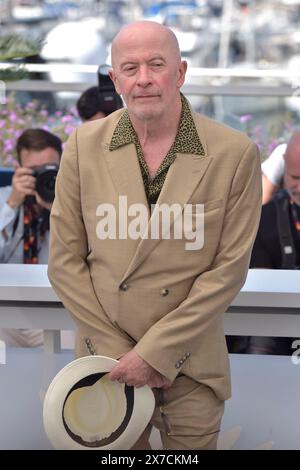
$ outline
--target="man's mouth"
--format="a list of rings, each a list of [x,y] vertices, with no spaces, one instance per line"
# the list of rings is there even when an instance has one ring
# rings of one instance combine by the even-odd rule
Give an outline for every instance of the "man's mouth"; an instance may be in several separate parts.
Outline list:
[[[138,95],[134,97],[137,99],[143,99],[156,98],[159,96],[157,95]]]

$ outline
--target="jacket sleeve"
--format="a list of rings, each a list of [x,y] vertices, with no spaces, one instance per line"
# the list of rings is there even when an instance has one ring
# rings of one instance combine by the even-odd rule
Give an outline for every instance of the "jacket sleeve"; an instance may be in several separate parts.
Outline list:
[[[245,282],[250,259],[251,251],[259,223],[261,208],[261,169],[258,149],[254,144],[250,143],[241,158],[233,179],[217,253],[210,269],[198,276],[195,280],[188,296],[179,306],[153,325],[141,339],[135,347],[136,352],[151,365],[172,381],[180,371],[180,367],[176,369],[176,360],[179,351],[189,352],[191,357],[196,352],[197,344],[201,343],[201,338],[209,328],[213,328],[216,318],[224,313]],[[153,344],[160,347],[153,348]]]
[[[49,279],[55,291],[62,302],[72,315],[76,323],[90,327],[100,334],[101,348],[101,354],[116,357],[131,349],[133,345],[129,342],[127,337],[109,321],[93,288],[87,263],[88,247],[87,237],[81,210],[80,185],[78,166],[77,143],[77,131],[73,132],[66,144],[56,182],[55,197],[51,212],[50,225],[50,243],[48,273]],[[114,347],[117,343],[119,350]]]

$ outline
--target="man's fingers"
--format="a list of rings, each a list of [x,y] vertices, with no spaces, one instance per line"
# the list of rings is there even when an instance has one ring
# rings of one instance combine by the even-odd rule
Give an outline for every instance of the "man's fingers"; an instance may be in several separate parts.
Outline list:
[[[31,180],[24,179],[21,180],[16,180],[13,184],[13,190],[20,192],[18,193],[23,193],[29,190],[31,191],[35,190],[35,181],[30,179]],[[24,177],[27,178],[29,177]]]
[[[119,378],[117,374],[115,374],[109,373],[108,376],[110,380],[115,381],[119,379],[117,378]]]
[[[122,374],[122,370],[120,370],[118,366],[116,366],[110,371],[108,375],[109,379],[113,381],[117,380],[121,377],[125,377]],[[124,374],[124,370],[123,373]]]
[[[147,381],[145,378],[144,380],[140,378],[139,379],[127,378],[125,373],[117,370],[115,372],[114,368],[108,375],[110,379],[110,380],[120,382],[118,383],[123,383],[129,386],[133,386],[137,388],[140,388],[146,385],[147,385],[151,388],[168,388],[171,386],[171,382],[169,381],[166,382],[162,377],[157,376]]]
[[[26,175],[31,175],[33,177],[32,175],[33,173],[31,169],[30,168],[26,168],[24,167],[18,166],[15,171],[14,176],[14,177],[18,177]]]
[[[22,176],[17,176],[19,177],[15,179],[15,182],[18,184],[26,185],[26,184],[31,186],[35,186],[36,180],[33,176],[29,175],[20,175]]]
[[[19,193],[22,194],[24,196],[29,195],[33,195],[34,197],[35,193],[36,193],[34,188],[27,187],[26,189],[26,187],[21,189],[20,188]]]
[[[29,192],[31,193],[35,193],[35,188],[30,186],[19,186],[21,187],[17,187],[16,190],[17,191],[21,194],[28,194]]]
[[[162,380],[157,378],[154,379],[149,381],[148,381],[147,385],[151,388],[162,388],[163,384]]]

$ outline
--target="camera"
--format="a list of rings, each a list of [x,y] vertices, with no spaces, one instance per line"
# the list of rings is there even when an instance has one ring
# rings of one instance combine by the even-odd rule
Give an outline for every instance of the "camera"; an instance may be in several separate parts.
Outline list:
[[[100,109],[107,115],[123,107],[123,103],[121,98],[116,91],[113,83],[109,76],[108,71],[110,67],[107,65],[100,65],[97,72],[98,80],[98,86],[100,102]]]
[[[58,171],[59,166],[56,164],[47,164],[40,166],[32,167],[33,175],[36,179],[36,190],[39,195],[44,201],[49,203],[53,202],[55,194],[55,184],[56,178]]]

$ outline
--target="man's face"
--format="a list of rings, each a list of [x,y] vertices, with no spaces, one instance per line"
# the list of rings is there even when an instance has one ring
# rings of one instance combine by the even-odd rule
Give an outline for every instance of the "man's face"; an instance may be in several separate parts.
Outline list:
[[[168,37],[163,34],[153,34],[150,30],[140,31],[135,31],[127,35],[126,40],[120,41],[117,49],[114,54],[113,69],[111,70],[110,75],[115,84],[116,91],[122,95],[130,114],[138,120],[145,121],[170,116],[176,99],[178,99],[179,91],[184,82],[186,67],[186,62],[180,60],[179,56],[174,51],[174,46]]]
[[[300,205],[300,149],[290,151],[287,148],[287,153],[285,156],[285,171],[284,180],[285,186],[294,202],[298,205]],[[297,151],[297,154],[294,153]]]
[[[22,167],[31,168],[48,164],[59,164],[60,159],[57,151],[50,147],[48,147],[43,150],[32,150],[22,149],[20,155],[20,159]]]

